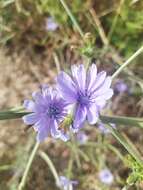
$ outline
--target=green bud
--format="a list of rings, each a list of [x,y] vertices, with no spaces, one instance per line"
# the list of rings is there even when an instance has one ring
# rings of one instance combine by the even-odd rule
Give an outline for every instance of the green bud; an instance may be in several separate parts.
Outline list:
[[[67,116],[60,124],[59,128],[61,128],[65,129],[65,128],[70,126],[73,122],[73,119],[71,114],[67,115]]]

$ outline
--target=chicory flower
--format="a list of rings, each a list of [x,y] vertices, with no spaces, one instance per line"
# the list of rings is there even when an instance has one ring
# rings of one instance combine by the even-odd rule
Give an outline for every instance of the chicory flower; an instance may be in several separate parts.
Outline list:
[[[92,64],[89,68],[87,72],[82,63],[79,65],[75,65],[71,66],[71,76],[64,72],[62,72],[58,75],[57,80],[58,86],[62,94],[64,99],[70,104],[71,104],[75,105],[75,109],[73,121],[73,128],[76,132],[81,128],[82,128],[86,119],[87,119],[90,124],[92,125],[96,123],[99,117],[99,113],[101,109],[105,106],[107,100],[111,98],[113,94],[113,90],[110,88],[111,84],[111,78],[110,76],[106,76],[106,72],[105,71],[99,72],[97,75],[97,68],[95,64]]]
[[[128,87],[126,83],[122,80],[119,80],[115,83],[114,88],[115,92],[119,93],[123,93],[128,91]]]
[[[108,185],[112,184],[114,178],[110,170],[108,169],[104,169],[100,171],[99,174],[99,178],[101,182],[107,184]]]
[[[78,182],[76,181],[70,180],[64,176],[60,176],[59,181],[59,187],[63,188],[63,190],[73,190],[73,186],[78,184]]]
[[[88,142],[88,137],[85,132],[81,131],[77,133],[76,138],[76,139],[80,145],[86,144],[87,140]]]
[[[51,31],[55,31],[58,27],[59,25],[54,21],[53,17],[48,17],[46,20],[46,30]]]
[[[65,141],[68,140],[69,136],[61,129],[59,129],[59,125],[64,119],[68,112],[67,109],[67,105],[60,95],[59,91],[55,88],[45,86],[44,85],[40,91],[32,94],[33,98],[33,100],[25,100],[24,102],[24,106],[27,110],[31,111],[31,113],[23,117],[24,122],[28,125],[33,125],[33,127],[38,134],[37,135],[37,139],[38,141],[42,141],[51,134],[52,138],[60,138]]]

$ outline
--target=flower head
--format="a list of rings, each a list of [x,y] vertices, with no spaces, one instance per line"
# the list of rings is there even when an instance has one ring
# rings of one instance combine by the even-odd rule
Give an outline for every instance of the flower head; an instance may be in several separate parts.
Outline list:
[[[85,132],[81,131],[77,133],[76,138],[76,139],[79,143],[79,144],[83,145],[81,144],[86,144],[87,140],[88,142],[88,137]]]
[[[82,127],[83,127],[84,121],[87,119],[90,124],[94,124],[97,122],[99,115],[100,110],[105,106],[107,100],[111,98],[113,94],[113,90],[110,88],[111,84],[111,77],[106,77],[106,73],[107,72],[103,71],[97,74],[97,69],[95,64],[92,64],[89,68],[87,72],[86,71],[83,65],[82,64],[80,65],[74,65],[70,68],[72,73],[70,77],[66,72],[61,72],[57,78],[58,86],[62,94],[64,99],[70,104],[75,104],[75,110],[73,122],[73,128],[76,132],[77,131]]]
[[[52,137],[56,138],[60,138],[64,140],[65,142],[69,137],[64,132],[62,129],[60,131],[58,124],[59,126],[59,123],[63,121],[63,120],[67,114],[67,105],[63,99],[61,97],[59,92],[54,88],[50,88],[46,86],[43,86],[41,92],[40,91],[32,94],[33,98],[33,100],[25,100],[24,103],[24,107],[30,111],[33,112],[23,117],[24,122],[28,125],[33,125],[33,127],[37,132],[38,133],[37,138],[38,141],[43,141],[50,133]]]
[[[48,17],[46,20],[46,30],[50,31],[54,31],[58,28],[58,24],[56,23],[52,17]]]
[[[106,184],[109,185],[112,183],[114,178],[110,170],[108,169],[104,169],[100,171],[99,174],[99,178],[101,182]]]
[[[115,84],[115,87],[114,85],[115,92],[120,93],[122,93],[128,91],[128,87],[126,83],[122,80],[118,80]]]
[[[78,183],[79,182],[70,180],[64,176],[60,176],[60,180],[59,187],[63,188],[63,190],[73,190],[73,185],[77,185]]]

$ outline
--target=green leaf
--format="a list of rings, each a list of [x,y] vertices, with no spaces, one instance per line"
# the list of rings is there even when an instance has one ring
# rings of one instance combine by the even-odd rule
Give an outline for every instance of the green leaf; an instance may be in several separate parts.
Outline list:
[[[0,111],[0,120],[16,119],[23,117],[25,115],[30,113],[31,112],[26,112],[20,109],[10,109],[12,110],[4,111]]]
[[[101,115],[100,118],[103,123],[112,123],[126,125],[131,126],[135,126],[141,128],[143,128],[143,118],[130,117],[118,116],[107,116]]]

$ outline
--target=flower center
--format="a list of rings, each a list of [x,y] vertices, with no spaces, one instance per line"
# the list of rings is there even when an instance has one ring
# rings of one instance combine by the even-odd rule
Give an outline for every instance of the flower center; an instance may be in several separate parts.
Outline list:
[[[78,97],[78,102],[82,105],[88,105],[89,101],[89,95],[88,97],[87,93],[83,94],[85,93],[79,92]]]
[[[52,117],[56,118],[59,113],[60,115],[60,109],[54,105],[50,105],[48,110],[47,113],[51,119],[51,117]]]

